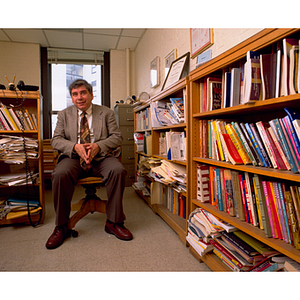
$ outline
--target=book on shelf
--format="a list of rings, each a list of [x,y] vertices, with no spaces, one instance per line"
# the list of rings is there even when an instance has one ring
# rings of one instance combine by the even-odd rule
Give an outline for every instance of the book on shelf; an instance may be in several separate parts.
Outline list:
[[[3,116],[5,117],[6,121],[9,125],[12,131],[13,130],[18,130],[18,128],[16,124],[7,107],[1,103],[0,104],[0,109],[2,113]]]
[[[286,198],[286,205],[288,214],[290,217],[290,222],[292,233],[293,244],[296,249],[300,249],[300,234],[299,225],[295,211],[295,210],[291,193],[289,190],[286,190],[285,194]]]
[[[300,263],[297,262],[289,258],[287,258],[287,259],[284,263],[284,267],[285,271],[292,272],[300,272]]]
[[[253,175],[247,172],[244,172],[245,176],[245,184],[247,188],[247,206],[250,207],[251,215],[251,224],[254,226],[258,226],[259,224],[257,209],[256,199],[254,194],[253,179]]]
[[[245,125],[254,143],[257,147],[256,150],[257,148],[258,153],[259,153],[265,167],[271,167],[272,165],[269,157],[268,156],[263,144],[262,139],[254,123],[246,123]]]
[[[260,57],[259,53],[258,53],[254,51],[248,51],[247,54],[247,60],[244,66],[244,85],[243,104],[254,102],[262,99],[262,83],[261,76]]]
[[[282,119],[284,118],[279,118],[279,123],[282,131],[285,138],[286,143],[289,150],[293,159],[293,161],[297,170],[297,172],[300,172],[300,161],[298,160],[298,156],[293,146],[292,139],[292,138],[289,134],[287,124],[286,126],[285,120]]]
[[[201,202],[209,202],[209,166],[207,165],[198,163],[197,166],[197,200],[199,200]]]
[[[241,77],[242,69],[240,68],[232,68],[231,71],[231,78],[230,83],[231,81],[230,90],[230,107],[232,107],[240,104],[241,92]]]
[[[229,135],[229,134],[226,133],[221,135],[224,141],[224,148],[227,154],[227,156],[232,165],[240,164],[243,164],[243,161],[232,140]]]
[[[233,190],[232,177],[231,171],[228,169],[222,169],[223,171],[224,191],[226,203],[227,211],[231,216],[235,216],[235,203]]]
[[[273,53],[269,54],[261,54],[260,57],[261,72],[262,86],[262,100],[271,99],[271,98],[275,98],[276,86],[276,77],[277,59],[277,55],[276,53]]]
[[[286,139],[286,135],[284,133],[279,120],[278,118],[277,118],[270,121],[269,122],[270,125],[273,129],[277,133],[281,144],[289,164],[290,168],[293,173],[298,173],[299,171],[292,155],[291,150],[288,143]]]
[[[290,94],[294,94],[298,93],[298,84],[297,80],[298,75],[298,71],[299,51],[299,46],[294,44],[290,50],[290,58],[289,77],[289,90]]]
[[[4,114],[1,109],[1,106],[0,109],[0,121],[3,128],[2,130],[11,130],[11,128],[8,121],[7,120]]]
[[[221,82],[222,84],[222,79],[218,77],[206,77],[204,84],[204,112],[213,110],[213,104],[216,110],[216,108],[221,108],[221,99],[222,99],[220,95],[222,93]],[[213,99],[214,97],[213,92],[216,92],[215,99]],[[215,91],[213,90],[216,89]]]
[[[170,100],[172,104],[171,109],[173,112],[179,124],[180,123],[185,121],[184,113],[185,115],[185,104],[183,98],[170,98]]]
[[[239,180],[239,175],[237,171],[233,170],[231,170],[232,183],[233,187],[233,193],[235,208],[235,213],[236,217],[240,219],[241,221],[245,221],[245,213],[243,208],[242,197]]]
[[[240,125],[238,122],[231,122],[232,126],[236,133],[238,138],[239,138],[240,142],[247,154],[249,158],[254,166],[258,165],[258,160],[257,162],[256,157],[248,142]]]
[[[233,232],[239,229],[236,228],[236,227],[221,219],[216,216],[205,210],[203,210],[204,213],[212,224],[219,227],[223,228],[226,232]]]
[[[231,72],[225,72],[224,75],[224,89],[223,87],[224,92],[222,96],[223,96],[222,108],[226,108],[230,107],[231,91]]]
[[[208,252],[212,251],[214,247],[211,244],[207,243],[200,239],[195,238],[195,236],[189,231],[187,236],[186,237],[187,242],[191,245],[196,252],[202,257],[204,255]]]
[[[255,193],[257,197],[260,214],[260,228],[264,230],[266,237],[272,237],[272,232],[271,230],[269,218],[266,204],[265,197],[263,190],[262,182],[257,174],[254,174],[253,178]]]
[[[246,242],[241,239],[233,232],[228,233],[224,230],[221,234],[222,241],[223,240],[224,241],[236,250],[247,262],[252,263],[258,263],[258,262],[263,260],[264,256],[262,255],[255,249]]]
[[[217,121],[218,120],[213,120],[212,122],[212,126],[214,133],[215,138],[216,140],[216,144],[218,148],[218,152],[220,156],[220,160],[224,161],[225,159],[224,151],[223,148],[220,135],[222,135],[221,134],[218,128]]]
[[[268,129],[270,128],[270,124],[266,122],[258,121],[260,122],[256,122],[256,126],[259,132],[267,153],[274,168],[281,169],[287,169],[285,164],[274,141],[272,138]]]
[[[288,38],[284,38],[282,42],[283,44],[283,56],[282,69],[281,88],[281,96],[287,96],[291,94],[290,87],[290,50],[291,50],[293,46],[298,46],[299,44],[299,40],[297,39]]]
[[[210,82],[210,104],[211,110],[221,109],[222,99],[222,83],[220,82]]]
[[[259,253],[264,256],[268,256],[276,254],[280,254],[279,253],[278,251],[273,249],[265,244],[249,235],[242,231],[239,230],[232,233],[249,245]]]
[[[251,164],[251,161],[249,157],[236,132],[232,124],[229,123],[225,125],[226,130],[229,135],[239,154],[242,159],[244,164]]]

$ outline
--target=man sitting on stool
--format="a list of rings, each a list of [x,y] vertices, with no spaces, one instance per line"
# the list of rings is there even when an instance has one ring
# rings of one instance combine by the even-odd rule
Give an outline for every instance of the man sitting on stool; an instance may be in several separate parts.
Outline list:
[[[56,214],[56,227],[45,245],[49,249],[54,249],[60,246],[66,238],[70,237],[71,231],[68,226],[72,198],[76,184],[79,178],[90,176],[101,177],[106,186],[108,199],[106,207],[107,220],[105,226],[105,232],[112,234],[122,240],[132,240],[132,233],[124,227],[124,221],[123,206],[122,202],[125,185],[126,170],[118,159],[120,152],[122,140],[121,132],[117,125],[114,113],[112,110],[104,106],[92,104],[93,96],[92,86],[84,80],[79,79],[73,82],[69,87],[70,94],[74,105],[67,108],[58,113],[57,123],[51,143],[53,148],[61,152],[58,162],[52,175],[52,187],[54,206]]]

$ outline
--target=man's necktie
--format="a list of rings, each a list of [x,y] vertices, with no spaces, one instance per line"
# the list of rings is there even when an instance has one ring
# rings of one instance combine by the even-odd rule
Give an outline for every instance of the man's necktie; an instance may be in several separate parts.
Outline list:
[[[89,143],[90,143],[90,134],[87,117],[86,116],[86,112],[82,112],[81,114],[80,127],[80,144]],[[83,160],[85,159],[80,158],[80,163],[81,167],[85,170],[89,170],[90,168],[91,167],[87,166],[85,161]]]

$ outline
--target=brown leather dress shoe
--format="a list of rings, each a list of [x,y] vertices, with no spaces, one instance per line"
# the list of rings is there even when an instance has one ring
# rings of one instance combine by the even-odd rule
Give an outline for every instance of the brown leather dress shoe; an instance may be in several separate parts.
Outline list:
[[[46,248],[49,249],[54,249],[58,247],[63,243],[65,239],[71,236],[71,232],[68,228],[67,226],[56,226],[52,234],[49,238],[46,244]]]
[[[105,230],[107,233],[115,235],[118,239],[125,240],[132,240],[133,237],[131,233],[128,229],[124,227],[123,223],[114,223],[106,222],[105,229]]]

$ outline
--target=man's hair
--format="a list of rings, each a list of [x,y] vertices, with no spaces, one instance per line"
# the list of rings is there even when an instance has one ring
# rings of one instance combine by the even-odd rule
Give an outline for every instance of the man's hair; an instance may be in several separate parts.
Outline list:
[[[92,94],[93,90],[92,84],[91,86],[86,80],[80,79],[78,79],[76,80],[70,84],[69,88],[70,96],[72,91],[72,90],[78,88],[80,86],[84,85],[86,87],[90,94]]]

